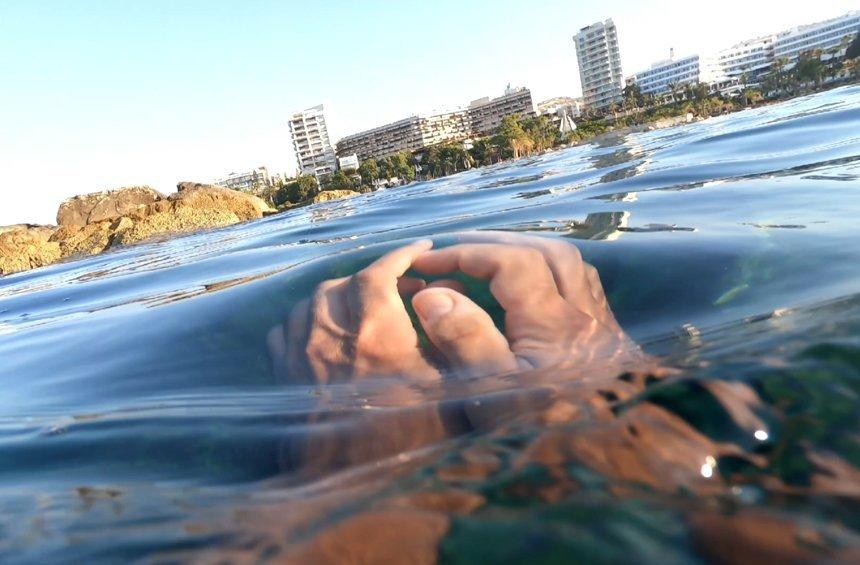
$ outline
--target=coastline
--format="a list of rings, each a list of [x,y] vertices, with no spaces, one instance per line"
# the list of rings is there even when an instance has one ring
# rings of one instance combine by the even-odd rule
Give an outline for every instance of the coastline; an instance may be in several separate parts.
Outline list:
[[[202,231],[232,225],[316,203],[359,195],[359,191],[328,188],[319,190],[310,198],[274,207],[257,196],[215,185],[179,182],[177,192],[165,197],[148,187],[129,187],[75,196],[67,199],[59,206],[57,226],[22,223],[0,227],[0,277],[61,262],[72,261],[117,247],[159,238],[181,237]],[[536,154],[546,154],[619,136],[681,126],[712,117],[776,104],[818,92],[856,84],[856,80],[835,82],[779,99],[764,99],[729,110],[724,106],[718,114],[703,115],[694,113],[691,101],[660,106],[604,121],[606,127],[592,135],[582,135],[574,141],[472,167],[479,168]],[[84,208],[110,210],[86,219],[77,218],[71,222],[62,219],[64,209],[83,203]],[[140,193],[148,194],[140,201]],[[632,117],[636,123],[627,123]]]

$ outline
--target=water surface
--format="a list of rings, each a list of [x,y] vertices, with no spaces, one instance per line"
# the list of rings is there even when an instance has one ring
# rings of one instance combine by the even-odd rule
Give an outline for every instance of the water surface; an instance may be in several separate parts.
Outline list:
[[[435,549],[444,561],[589,559],[613,561],[635,552],[644,562],[692,562],[719,557],[716,541],[745,540],[738,531],[780,531],[816,558],[837,558],[858,545],[860,327],[860,87],[847,87],[774,105],[653,132],[609,135],[593,143],[387,191],[306,207],[233,227],[123,249],[0,279],[0,559],[6,562],[68,561],[89,562],[149,557],[210,559],[217,551],[240,559],[277,558],[337,522],[413,493],[457,491],[469,511],[446,509],[444,532]],[[321,391],[275,381],[265,350],[265,333],[321,280],[348,274],[402,242],[430,235],[441,245],[454,241],[452,233],[475,229],[513,230],[569,239],[598,268],[617,320],[644,348],[682,370],[677,377],[592,383],[564,374],[523,375],[465,386],[448,394],[417,390],[423,401],[406,409],[386,401],[386,382]],[[485,399],[487,425],[451,427],[448,439],[424,436],[427,415],[444,400],[445,411],[462,412],[477,398]],[[633,470],[594,462],[615,449]],[[663,453],[650,432],[681,442]],[[332,446],[322,453],[295,446],[310,443]],[[593,407],[574,417],[565,405]]]

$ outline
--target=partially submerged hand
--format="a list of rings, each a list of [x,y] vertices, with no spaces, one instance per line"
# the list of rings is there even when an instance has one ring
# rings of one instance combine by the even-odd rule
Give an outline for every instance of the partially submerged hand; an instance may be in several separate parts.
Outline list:
[[[577,247],[561,240],[507,233],[480,232],[464,235],[463,239],[470,242],[424,253],[415,260],[413,268],[426,275],[440,275],[459,271],[473,277],[490,280],[490,291],[505,311],[505,348],[498,339],[501,335],[488,318],[479,323],[479,316],[468,316],[458,322],[437,315],[451,303],[465,311],[481,310],[469,298],[451,289],[430,287],[415,295],[413,302],[429,337],[454,366],[470,365],[469,351],[458,345],[465,338],[492,348],[497,367],[510,370],[547,367],[556,365],[584,367],[593,363],[620,365],[639,362],[645,357],[618,325],[609,307],[596,269],[583,261]],[[431,331],[433,326],[448,324],[449,331]],[[427,318],[427,311],[436,314]]]
[[[328,383],[372,376],[399,376],[422,381],[439,379],[439,371],[430,363],[419,345],[419,340],[399,293],[410,294],[425,287],[424,281],[402,277],[415,258],[432,247],[432,241],[422,240],[390,252],[353,276],[323,282],[317,288],[313,297],[297,305],[284,325],[273,328],[268,335],[269,348],[275,364],[275,372],[296,382]]]
[[[599,362],[601,369],[628,369],[645,358],[617,324],[608,305],[596,270],[583,261],[577,247],[560,240],[504,233],[484,232],[462,236],[467,242],[431,252],[432,242],[425,240],[392,251],[353,276],[320,283],[312,299],[298,304],[284,324],[271,330],[268,340],[277,373],[299,382],[328,383],[372,376],[399,376],[415,381],[436,381],[442,374],[422,349],[400,294],[414,294],[412,302],[424,332],[443,360],[441,368],[462,375],[479,376],[553,366],[586,368]],[[403,277],[410,267],[431,276],[459,272],[490,281],[490,291],[505,311],[505,334],[495,327],[490,315],[464,294],[457,282],[441,280],[426,286],[425,280]]]

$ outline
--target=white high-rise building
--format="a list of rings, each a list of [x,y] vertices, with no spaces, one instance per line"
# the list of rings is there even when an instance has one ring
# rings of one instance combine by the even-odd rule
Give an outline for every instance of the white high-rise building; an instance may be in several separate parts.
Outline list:
[[[841,51],[838,55],[845,54],[840,47],[844,49],[857,33],[860,26],[860,11],[852,11],[839,17],[816,23],[797,27],[777,34],[773,46],[773,58],[786,58],[790,64],[795,62],[801,53],[816,49]]]
[[[636,73],[627,79],[627,83],[636,83],[643,94],[653,94],[657,95],[668,93],[673,85],[680,87],[685,85],[698,83],[701,79],[701,72],[699,56],[693,55],[676,59],[671,54],[669,59],[653,63],[649,69]]]
[[[725,76],[737,79],[745,76],[748,81],[753,81],[769,71],[773,63],[774,49],[774,43],[776,36],[770,35],[747,40],[720,51],[716,57],[716,61]]]
[[[585,106],[590,109],[601,109],[613,103],[621,103],[623,78],[618,44],[617,31],[612,19],[608,19],[603,22],[598,22],[581,29],[573,38],[576,49],[580,78]]]
[[[314,175],[319,181],[322,176],[333,174],[337,167],[335,152],[331,145],[326,124],[323,105],[318,105],[292,115],[289,122],[290,131],[300,173],[306,175]]]

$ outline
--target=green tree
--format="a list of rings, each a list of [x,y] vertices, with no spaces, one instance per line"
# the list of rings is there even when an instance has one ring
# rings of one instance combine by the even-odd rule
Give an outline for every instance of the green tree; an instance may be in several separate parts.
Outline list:
[[[747,88],[742,92],[742,96],[744,103],[744,107],[750,104],[754,104],[762,99],[762,94],[759,90],[751,88]]]
[[[474,163],[480,166],[490,165],[496,163],[500,158],[500,151],[498,145],[494,143],[492,137],[487,137],[476,140],[473,144],[473,147],[468,151],[471,156]]]
[[[325,189],[338,190],[351,190],[355,188],[355,184],[352,178],[342,170],[337,170],[331,177]]]
[[[846,51],[845,58],[850,59],[855,59],[860,57],[860,30],[856,30],[855,34],[853,39],[848,46]]]
[[[802,82],[813,82],[817,85],[820,81],[823,75],[824,70],[824,66],[821,61],[821,51],[818,49],[801,53],[795,66],[794,71],[797,78]]]
[[[624,88],[622,92],[623,104],[626,108],[631,109],[638,108],[644,105],[644,98],[639,85],[635,83],[631,83]]]
[[[382,158],[378,160],[378,164],[379,178],[387,180],[395,176],[394,169],[391,157],[387,156]]]
[[[677,83],[673,82],[667,84],[667,86],[669,93],[671,97],[671,101],[673,104],[676,100],[676,96],[678,92],[679,88]]]
[[[308,175],[302,175],[291,181],[286,183],[277,190],[272,199],[275,206],[281,206],[290,203],[299,203],[313,198],[319,191],[319,186],[315,177]]]
[[[560,141],[560,133],[557,127],[545,116],[539,116],[522,119],[520,123],[527,136],[533,141],[534,145],[533,150],[540,151],[556,146]]]
[[[362,182],[370,186],[379,178],[379,169],[376,160],[371,158],[365,160],[360,164],[358,172],[362,178]]]
[[[516,158],[530,153],[534,145],[534,141],[530,138],[521,125],[519,121],[519,116],[514,115],[503,118],[502,122],[494,139],[502,149],[502,156]]]
[[[403,151],[401,151],[391,156],[390,159],[392,176],[395,176],[400,179],[408,181],[414,180],[415,176],[415,172],[410,153]]]

